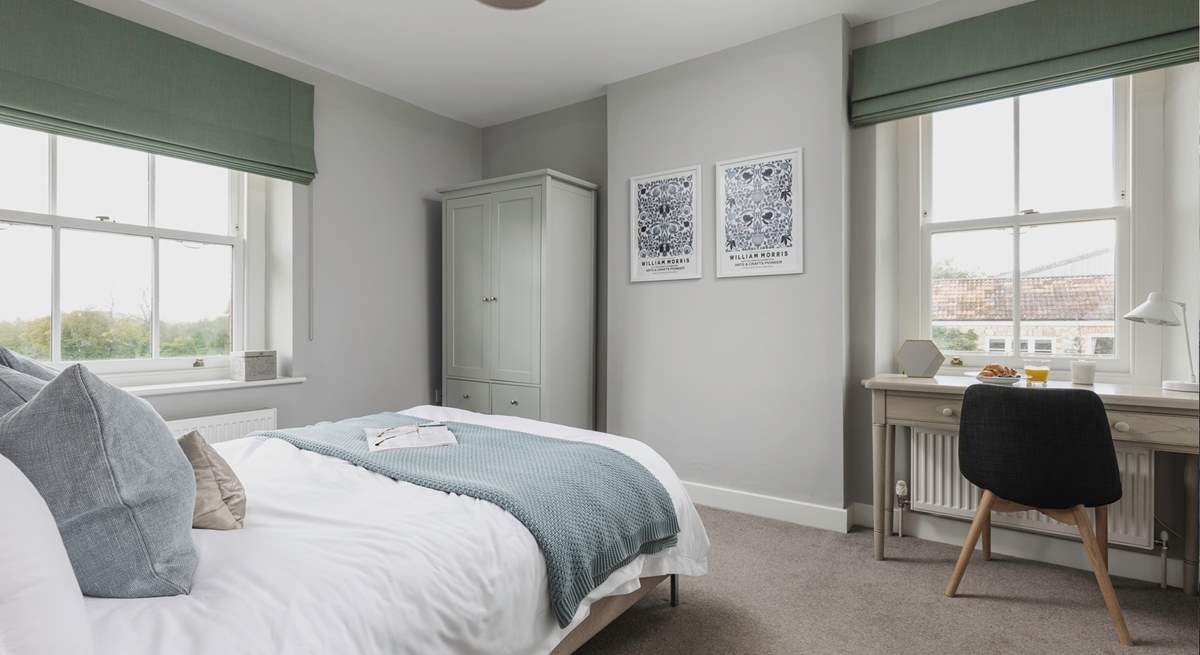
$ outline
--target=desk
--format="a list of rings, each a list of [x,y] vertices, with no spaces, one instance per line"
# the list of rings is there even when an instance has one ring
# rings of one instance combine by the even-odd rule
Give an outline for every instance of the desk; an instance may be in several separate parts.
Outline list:
[[[1157,387],[1098,383],[1088,386],[1053,381],[1046,384],[1050,388],[1080,388],[1094,391],[1105,404],[1114,441],[1140,444],[1158,452],[1173,452],[1186,454],[1184,482],[1186,520],[1183,583],[1185,594],[1196,595],[1197,566],[1199,541],[1197,481],[1200,464],[1200,395],[1180,392],[1164,391]],[[895,433],[896,426],[915,427],[944,432],[957,432],[963,393],[968,386],[979,383],[973,378],[962,375],[927,378],[881,375],[862,382],[872,392],[872,429],[874,558],[884,560],[886,538],[891,532],[893,502]]]

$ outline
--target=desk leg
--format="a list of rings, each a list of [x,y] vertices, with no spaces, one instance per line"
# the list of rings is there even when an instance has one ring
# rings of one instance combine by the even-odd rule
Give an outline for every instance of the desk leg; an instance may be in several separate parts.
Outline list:
[[[885,525],[886,499],[887,490],[885,484],[885,458],[886,435],[887,429],[885,425],[877,424],[872,426],[873,497],[873,503],[874,559],[879,560],[884,560],[885,536],[884,529]]]
[[[1185,594],[1192,596],[1197,595],[1197,567],[1200,556],[1200,540],[1198,540],[1198,515],[1200,511],[1198,495],[1198,477],[1200,477],[1200,455],[1189,454],[1185,456],[1184,482],[1185,492],[1185,537],[1183,569],[1183,589]]]
[[[884,528],[885,535],[889,537],[893,535],[894,507],[895,495],[894,491],[895,483],[895,449],[896,425],[887,424],[885,438],[885,462],[884,487],[885,505]]]

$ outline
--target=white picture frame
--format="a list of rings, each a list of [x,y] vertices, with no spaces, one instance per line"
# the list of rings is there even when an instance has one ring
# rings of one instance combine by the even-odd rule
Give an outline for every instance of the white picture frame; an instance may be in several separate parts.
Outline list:
[[[694,279],[702,277],[703,228],[702,209],[702,170],[700,164],[630,178],[629,189],[630,282]]]
[[[718,162],[715,166],[715,181],[714,228],[717,278],[730,277],[799,274],[804,272],[803,169],[802,148],[789,149]]]

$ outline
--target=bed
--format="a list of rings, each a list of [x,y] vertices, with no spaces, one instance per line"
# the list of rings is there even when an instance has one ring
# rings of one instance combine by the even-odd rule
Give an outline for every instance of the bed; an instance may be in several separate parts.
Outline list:
[[[392,480],[340,460],[297,448],[281,439],[252,437],[216,444],[217,451],[233,466],[246,489],[248,504],[245,528],[232,531],[193,530],[199,558],[191,595],[140,599],[86,598],[85,604],[98,655],[245,653],[518,654],[571,652],[667,576],[698,576],[707,572],[708,538],[694,506],[670,466],[647,445],[631,439],[519,418],[487,415],[437,406],[419,406],[401,412],[422,419],[462,422],[606,446],[628,455],[654,474],[669,493],[681,526],[677,544],[658,553],[638,556],[611,575],[583,601],[570,624],[561,628],[550,612],[544,559],[531,533],[511,515],[491,503]]]

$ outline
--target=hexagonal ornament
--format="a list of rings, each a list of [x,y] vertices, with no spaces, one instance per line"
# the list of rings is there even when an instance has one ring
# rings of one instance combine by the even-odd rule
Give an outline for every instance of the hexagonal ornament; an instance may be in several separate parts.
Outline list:
[[[935,376],[945,358],[933,341],[911,339],[904,342],[897,353],[897,359],[901,372],[910,377],[921,378],[930,378]]]

